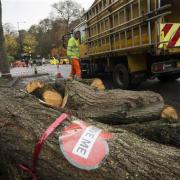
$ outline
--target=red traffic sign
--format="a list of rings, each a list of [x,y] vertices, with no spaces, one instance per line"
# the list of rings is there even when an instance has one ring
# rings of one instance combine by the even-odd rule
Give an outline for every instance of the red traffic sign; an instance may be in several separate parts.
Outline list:
[[[106,140],[111,138],[113,136],[109,133],[105,133],[100,129],[94,126],[88,125],[84,122],[79,120],[78,121],[74,121],[74,122],[64,129],[62,134],[59,138],[60,144],[60,148],[63,154],[68,161],[73,165],[81,169],[88,170],[97,169],[109,154],[109,148],[108,144]]]

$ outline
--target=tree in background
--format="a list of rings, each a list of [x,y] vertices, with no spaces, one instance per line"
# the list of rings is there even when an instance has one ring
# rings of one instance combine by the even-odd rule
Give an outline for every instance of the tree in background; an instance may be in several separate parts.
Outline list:
[[[25,53],[29,53],[29,50],[31,50],[31,53],[35,53],[36,45],[37,47],[38,43],[35,36],[33,34],[26,32],[24,32],[22,36],[23,50]]]
[[[59,16],[64,22],[66,25],[66,33],[68,33],[70,29],[69,28],[71,22],[77,19],[80,19],[81,16],[84,11],[80,4],[71,0],[66,0],[61,2],[55,3],[51,6],[55,9],[56,12]]]
[[[51,23],[52,23],[50,19],[47,20],[47,18],[43,20],[37,25],[35,25],[31,26],[28,32],[34,36],[35,36],[38,43],[35,50],[35,53],[42,56],[43,57],[48,57],[48,55],[50,51],[52,44],[54,44],[53,41],[53,34],[51,33],[52,29]]]
[[[5,23],[4,25],[3,23],[3,28],[5,40],[6,50],[7,55],[7,59],[9,64],[13,62],[18,53],[18,48],[19,48],[17,40],[18,34],[16,30],[15,32],[13,25],[9,23]]]
[[[35,53],[42,56],[43,57],[49,57],[49,55],[52,49],[57,48],[61,48],[63,44],[62,39],[63,35],[67,34],[67,28],[65,24],[63,19],[57,17],[52,19],[48,18],[47,18],[41,21],[40,22],[38,25],[35,25],[31,26],[27,33],[29,33],[35,36],[38,43],[38,44],[36,47]],[[69,26],[70,29],[72,29],[77,25],[80,23],[80,19],[79,19],[72,21]]]
[[[9,23],[4,24],[3,28],[6,42],[8,56],[18,57],[22,56],[20,54],[24,52],[26,54],[30,52],[31,52],[34,57],[38,55],[48,58],[51,52],[55,52],[51,50],[57,49],[61,49],[63,45],[62,37],[66,34],[77,25],[80,23],[80,18],[83,12],[83,10],[79,4],[75,2],[69,0],[65,0],[67,1],[60,2],[53,5],[53,6],[61,9],[62,7],[62,13],[64,13],[68,12],[68,15],[64,14],[64,16],[61,15],[60,10],[59,13],[56,9],[56,14],[52,12],[53,14],[52,16],[44,19],[39,22],[39,24],[31,26],[28,31],[23,30],[19,30],[19,33],[13,29],[16,29]]]
[[[14,37],[17,37],[18,36],[18,32],[16,31],[14,26],[10,23],[6,23],[2,25],[4,26],[3,27],[4,35],[10,35]]]
[[[10,72],[9,66],[7,60],[6,53],[5,42],[3,30],[2,21],[2,9],[1,0],[0,1],[0,71],[2,74],[6,74]],[[6,76],[8,75],[3,75]]]
[[[38,27],[39,25],[39,31],[41,31],[43,33],[47,33],[48,31],[52,29],[52,23],[53,21],[48,18],[46,18],[40,21]]]
[[[6,34],[5,37],[5,41],[6,47],[7,55],[10,56],[16,57],[18,52],[18,44],[16,39],[17,38],[9,34]]]

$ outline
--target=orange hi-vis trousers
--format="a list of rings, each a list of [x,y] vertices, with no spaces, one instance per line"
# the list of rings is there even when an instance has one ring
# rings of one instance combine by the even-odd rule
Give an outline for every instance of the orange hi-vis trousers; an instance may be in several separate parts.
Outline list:
[[[71,76],[74,78],[81,78],[81,69],[80,64],[78,59],[73,58],[71,61],[72,68],[71,71]]]

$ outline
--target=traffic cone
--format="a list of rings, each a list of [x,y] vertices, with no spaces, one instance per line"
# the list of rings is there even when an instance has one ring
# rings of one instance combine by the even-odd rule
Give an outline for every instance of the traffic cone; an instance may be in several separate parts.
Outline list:
[[[57,71],[56,78],[63,78],[63,77],[60,71],[59,65],[57,65]]]

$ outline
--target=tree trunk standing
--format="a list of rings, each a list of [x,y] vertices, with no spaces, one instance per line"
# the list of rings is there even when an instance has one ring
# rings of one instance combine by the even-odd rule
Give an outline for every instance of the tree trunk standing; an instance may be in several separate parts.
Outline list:
[[[89,120],[85,118],[84,120],[106,131],[113,133],[113,138],[108,141],[109,147],[109,155],[99,168],[91,171],[81,170],[73,166],[65,159],[60,150],[58,142],[58,137],[63,127],[69,124],[73,120],[69,117],[55,132],[47,141],[44,145],[39,161],[37,171],[38,178],[44,180],[55,179],[92,180],[97,179],[102,180],[111,179],[115,180],[118,179],[158,179],[165,180],[174,179],[179,179],[180,173],[180,149],[165,146],[145,140],[127,131],[120,128],[113,129],[113,126],[101,124],[101,123]],[[20,171],[17,171],[17,164],[22,163],[31,167],[32,163],[32,153],[35,145],[38,141],[42,134],[46,129],[60,114],[60,112],[54,110],[43,106],[32,96],[19,91],[5,88],[1,88],[0,91],[0,148],[1,163],[1,167],[8,172],[15,173],[17,177],[19,176],[23,179],[24,177]]]
[[[134,91],[115,90],[105,91],[97,91],[91,87],[77,81],[60,81],[56,83],[58,90],[58,85],[61,89],[64,86],[68,94],[68,99],[66,107],[71,110],[79,117],[85,117],[93,119],[97,121],[100,121],[104,123],[123,123],[128,124],[136,122],[149,121],[160,119],[160,115],[162,111],[164,106],[164,102],[162,97],[158,94],[153,92],[147,91],[136,92]]]
[[[0,1],[0,72],[3,74],[8,74],[10,71],[9,66],[8,64],[6,55],[5,42],[3,30],[2,21],[2,7],[1,0]],[[4,75],[7,76],[9,75]]]

